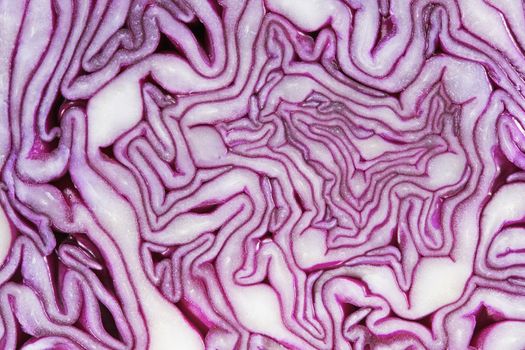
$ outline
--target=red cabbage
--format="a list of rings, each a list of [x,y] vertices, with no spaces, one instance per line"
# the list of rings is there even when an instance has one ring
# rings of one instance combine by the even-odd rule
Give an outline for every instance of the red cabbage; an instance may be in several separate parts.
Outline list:
[[[525,8],[521,1],[477,0],[0,0],[0,227],[0,348],[32,350],[130,349],[233,350],[525,349],[525,100]]]

